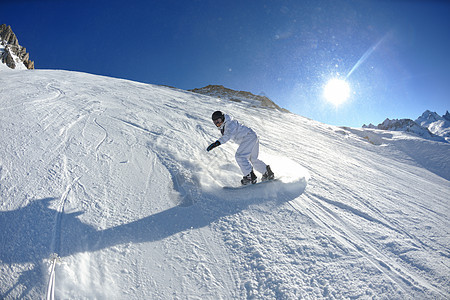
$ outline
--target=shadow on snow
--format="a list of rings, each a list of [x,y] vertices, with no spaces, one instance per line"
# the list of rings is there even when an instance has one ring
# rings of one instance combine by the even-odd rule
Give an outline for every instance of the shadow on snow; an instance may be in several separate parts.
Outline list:
[[[132,222],[103,230],[97,230],[92,226],[81,222],[78,217],[82,212],[69,213],[59,212],[49,207],[50,203],[58,198],[47,198],[33,201],[28,206],[12,211],[6,211],[0,212],[0,259],[2,263],[8,265],[30,263],[34,265],[31,269],[21,273],[15,285],[5,292],[1,297],[7,297],[16,286],[21,285],[25,286],[22,297],[32,288],[40,289],[44,287],[36,287],[36,282],[42,282],[47,275],[42,274],[41,262],[55,253],[62,257],[68,256],[82,252],[92,252],[120,244],[149,242],[161,240],[183,231],[205,227],[223,217],[236,214],[254,204],[272,201],[279,204],[292,200],[302,194],[306,187],[306,182],[288,183],[282,190],[275,191],[276,196],[272,193],[265,196],[260,192],[259,197],[251,197],[245,200],[241,199],[235,202],[232,194],[224,195],[223,191],[205,192],[195,204],[187,207],[176,206],[166,210]]]

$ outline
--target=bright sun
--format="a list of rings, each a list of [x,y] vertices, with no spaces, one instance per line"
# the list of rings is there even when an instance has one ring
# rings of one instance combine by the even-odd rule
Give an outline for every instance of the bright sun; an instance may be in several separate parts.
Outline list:
[[[332,79],[325,85],[324,90],[324,96],[326,100],[337,106],[341,104],[347,100],[350,94],[350,88],[348,84],[345,80],[337,79]]]

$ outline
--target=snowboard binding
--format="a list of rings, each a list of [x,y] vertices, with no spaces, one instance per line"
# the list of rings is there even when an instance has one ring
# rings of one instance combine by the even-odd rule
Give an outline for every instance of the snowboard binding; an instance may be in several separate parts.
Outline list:
[[[262,179],[261,179],[262,181],[273,180],[274,178],[274,174],[271,169],[269,165],[267,165],[266,168],[266,172],[262,175]]]
[[[242,180],[241,179],[241,183],[242,185],[255,184],[257,182],[257,178],[253,171],[253,169],[248,175],[244,176]]]

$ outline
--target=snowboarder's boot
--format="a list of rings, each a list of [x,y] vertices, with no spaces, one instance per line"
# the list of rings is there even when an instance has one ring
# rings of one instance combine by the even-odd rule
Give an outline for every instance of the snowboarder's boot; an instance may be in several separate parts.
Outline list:
[[[253,169],[248,175],[244,176],[242,180],[241,181],[242,185],[255,184],[257,180],[257,178],[253,171]]]
[[[262,175],[262,179],[261,179],[262,181],[273,180],[274,178],[274,174],[271,169],[269,165],[267,165],[266,168],[266,172]]]

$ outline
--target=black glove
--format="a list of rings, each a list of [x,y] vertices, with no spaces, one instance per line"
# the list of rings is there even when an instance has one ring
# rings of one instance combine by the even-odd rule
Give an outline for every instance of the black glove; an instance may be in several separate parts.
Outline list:
[[[214,148],[222,144],[217,140],[217,141],[213,143],[209,146],[208,146],[207,150],[208,152]]]

